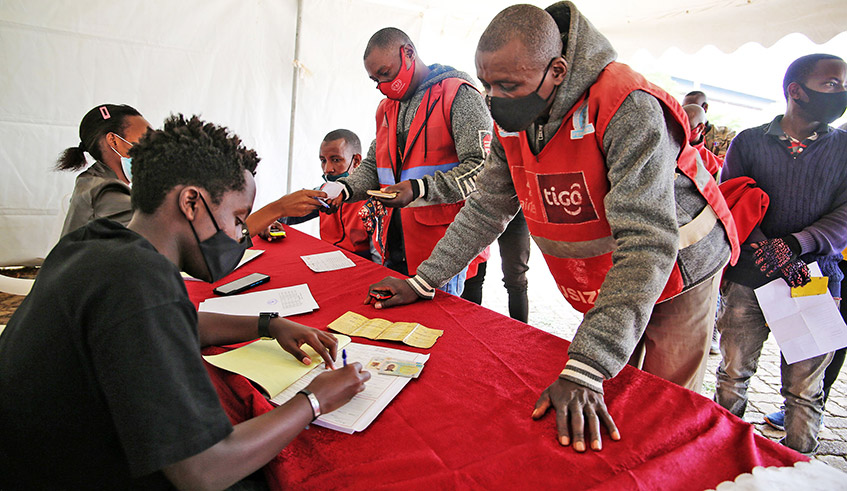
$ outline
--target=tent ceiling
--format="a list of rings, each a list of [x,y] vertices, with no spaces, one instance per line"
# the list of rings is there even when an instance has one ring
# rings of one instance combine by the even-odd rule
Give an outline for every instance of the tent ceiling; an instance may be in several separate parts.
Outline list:
[[[839,0],[688,0],[575,0],[575,4],[597,28],[609,38],[621,55],[628,56],[642,47],[657,55],[672,47],[691,54],[706,45],[713,45],[725,52],[732,52],[745,43],[756,42],[768,47],[788,34],[800,32],[817,44],[821,44],[847,29],[847,2]],[[483,28],[497,12],[516,2],[507,0],[404,0],[398,1],[383,2],[394,6],[405,5],[411,9],[425,12],[431,10],[448,11],[460,18],[476,18]],[[552,1],[528,1],[542,8],[548,6]],[[371,0],[376,4],[384,0]]]

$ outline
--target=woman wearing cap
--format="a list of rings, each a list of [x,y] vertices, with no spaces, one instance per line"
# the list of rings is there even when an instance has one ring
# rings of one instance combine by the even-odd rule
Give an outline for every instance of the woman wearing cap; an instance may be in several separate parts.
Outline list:
[[[62,236],[97,218],[108,218],[126,225],[132,216],[130,201],[131,161],[129,150],[151,126],[137,110],[127,105],[104,104],[91,109],[82,119],[79,129],[80,142],[77,146],[66,149],[58,159],[56,169],[76,171],[86,167],[85,151],[95,159],[95,163],[77,177],[62,231]]]

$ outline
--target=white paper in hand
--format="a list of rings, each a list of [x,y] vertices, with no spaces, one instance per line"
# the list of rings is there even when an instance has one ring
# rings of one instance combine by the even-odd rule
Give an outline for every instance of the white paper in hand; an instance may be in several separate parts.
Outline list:
[[[830,293],[799,297],[791,297],[790,288],[783,279],[779,278],[755,290],[756,296],[766,321],[781,350],[786,362],[790,364],[824,354],[847,346],[847,328]],[[821,273],[817,263],[813,263],[809,265],[811,276],[820,277]]]
[[[320,190],[326,193],[328,199],[334,199],[339,196],[342,192],[344,188],[343,184],[334,181],[330,181],[323,184],[320,188]]]

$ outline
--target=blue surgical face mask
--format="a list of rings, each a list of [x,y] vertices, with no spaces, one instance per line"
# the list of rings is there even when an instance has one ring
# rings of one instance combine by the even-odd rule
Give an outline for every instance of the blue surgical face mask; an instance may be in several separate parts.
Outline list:
[[[121,161],[121,166],[124,173],[128,181],[132,182],[132,175],[131,171],[132,163],[132,158],[122,156],[114,147],[109,147],[120,157]],[[126,143],[131,147],[134,145],[116,133],[114,134]]]
[[[335,175],[323,174],[323,179],[328,182],[333,182],[341,178],[348,177],[350,173],[346,171],[343,173]]]

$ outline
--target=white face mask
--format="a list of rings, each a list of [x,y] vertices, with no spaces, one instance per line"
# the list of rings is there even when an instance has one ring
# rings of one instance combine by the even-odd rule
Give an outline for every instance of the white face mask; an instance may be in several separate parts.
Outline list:
[[[120,154],[114,147],[109,147],[121,158],[121,166],[124,174],[128,181],[132,182],[132,172],[131,174],[132,158],[130,157],[125,157]],[[134,145],[116,133],[114,134],[126,143],[131,147]]]

